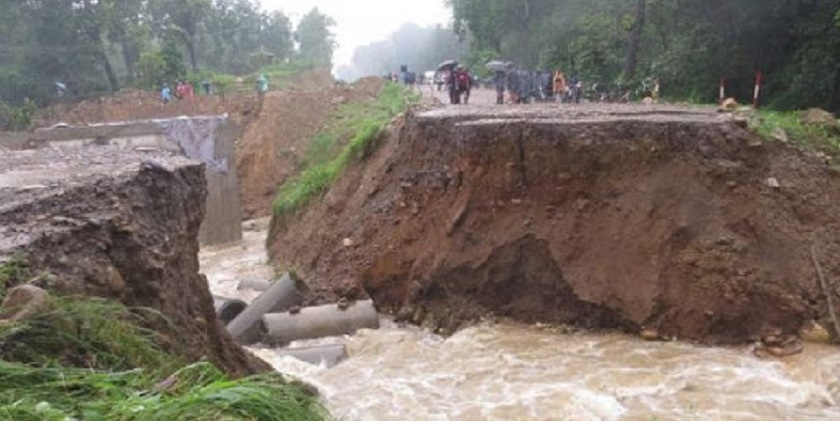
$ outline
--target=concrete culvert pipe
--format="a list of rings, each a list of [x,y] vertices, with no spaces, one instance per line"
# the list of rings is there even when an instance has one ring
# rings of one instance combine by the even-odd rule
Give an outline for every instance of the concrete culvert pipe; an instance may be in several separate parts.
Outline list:
[[[271,287],[273,283],[271,281],[259,279],[247,279],[240,282],[237,286],[237,290],[251,290],[261,292],[267,291]]]
[[[222,297],[214,296],[214,306],[218,318],[222,321],[223,325],[227,325],[243,311],[247,307],[247,303],[241,300]]]
[[[273,283],[269,289],[262,293],[234,319],[227,326],[227,330],[237,342],[247,345],[257,342],[260,338],[260,318],[267,313],[284,311],[301,303],[302,298],[297,288],[297,283],[289,274],[285,274],[281,279]]]
[[[348,357],[347,349],[344,345],[338,344],[328,345],[308,347],[283,349],[277,350],[277,354],[281,356],[289,356],[304,362],[312,364],[323,364],[327,367],[333,367]]]
[[[358,329],[379,329],[379,317],[372,300],[355,302],[344,309],[335,304],[322,306],[305,308],[296,314],[286,313],[265,314],[262,318],[261,329],[266,342],[278,344],[287,344],[296,340],[311,339],[355,333]]]

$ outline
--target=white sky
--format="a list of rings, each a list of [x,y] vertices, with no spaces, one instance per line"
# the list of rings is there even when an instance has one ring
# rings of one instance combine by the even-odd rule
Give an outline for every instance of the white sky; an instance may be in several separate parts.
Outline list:
[[[292,21],[295,26],[301,17],[315,7],[335,20],[336,24],[334,31],[339,45],[334,57],[334,65],[340,65],[349,63],[356,48],[369,43],[386,39],[404,24],[410,22],[423,26],[449,23],[450,13],[444,4],[444,0],[270,0],[261,0],[262,5],[265,10],[282,10]]]

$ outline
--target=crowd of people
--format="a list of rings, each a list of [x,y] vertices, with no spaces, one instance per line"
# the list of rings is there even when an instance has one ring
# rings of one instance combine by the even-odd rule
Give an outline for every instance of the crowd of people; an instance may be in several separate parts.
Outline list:
[[[173,89],[168,83],[164,83],[160,92],[160,98],[163,103],[168,103],[174,100],[191,100],[195,95],[193,84],[185,80],[180,80],[175,85]],[[255,88],[258,95],[263,95],[268,92],[269,88],[268,80],[265,75],[260,74],[256,81]],[[216,94],[216,88],[213,82],[209,79],[204,79],[201,83],[202,94],[207,96]]]
[[[574,74],[567,78],[565,74],[560,71],[551,72],[543,71],[529,71],[521,69],[507,71],[497,70],[493,78],[493,85],[497,94],[496,104],[504,104],[506,91],[508,95],[507,103],[520,104],[538,102],[553,101],[567,103],[580,103],[584,90],[583,81]]]
[[[468,104],[472,90],[482,86],[495,90],[497,94],[496,103],[522,104],[536,102],[553,101],[567,103],[580,103],[583,97],[584,87],[582,80],[573,74],[568,77],[560,71],[551,72],[545,71],[532,71],[516,68],[496,69],[489,78],[483,80],[476,77],[466,68],[453,61],[448,61],[449,66],[440,68],[435,72],[426,72],[418,81],[417,74],[408,71],[407,66],[402,66],[399,72],[389,73],[386,77],[394,82],[412,86],[419,82],[438,87],[438,91],[447,90],[450,104]]]

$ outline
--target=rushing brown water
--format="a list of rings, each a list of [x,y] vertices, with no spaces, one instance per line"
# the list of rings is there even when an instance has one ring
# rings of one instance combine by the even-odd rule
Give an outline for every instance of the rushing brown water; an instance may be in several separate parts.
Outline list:
[[[840,420],[840,349],[809,344],[803,354],[781,360],[759,360],[746,348],[709,348],[680,343],[648,343],[625,335],[563,334],[547,328],[505,323],[474,326],[445,339],[413,327],[401,328],[385,320],[382,330],[361,332],[352,337],[330,338],[298,344],[346,343],[351,357],[334,368],[311,365],[278,355],[271,349],[252,349],[280,371],[318,386],[331,413],[339,420],[572,420],[576,421],[595,420]],[[263,232],[248,232],[244,243],[230,248],[204,251],[201,260],[215,293],[237,295],[234,278],[268,273],[262,247]]]

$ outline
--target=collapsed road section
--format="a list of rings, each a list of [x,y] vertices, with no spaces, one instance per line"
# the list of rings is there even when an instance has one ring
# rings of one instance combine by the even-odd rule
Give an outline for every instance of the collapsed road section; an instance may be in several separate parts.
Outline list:
[[[656,338],[697,340],[708,343],[740,343],[761,338],[773,343],[796,337],[804,325],[816,321],[831,329],[827,300],[828,291],[817,283],[814,261],[818,261],[829,279],[840,277],[840,226],[840,178],[824,157],[781,143],[769,143],[746,129],[747,121],[705,110],[667,107],[541,105],[528,107],[452,107],[413,115],[392,129],[375,155],[353,168],[320,199],[296,216],[274,220],[269,252],[277,265],[297,268],[310,282],[314,295],[324,299],[373,297],[380,310],[389,310],[408,320],[448,333],[468,321],[492,314],[527,322],[570,323],[592,328],[616,328]]]
[[[207,192],[204,164],[164,151],[138,151],[114,145],[73,148],[46,148],[3,152],[0,162],[0,264],[22,259],[35,278],[31,282],[62,295],[80,295],[112,299],[133,307],[147,307],[159,311],[167,321],[150,327],[164,335],[173,354],[191,361],[208,360],[232,375],[246,375],[268,369],[265,364],[249,356],[233,341],[215,315],[213,300],[204,277],[200,275],[197,255],[199,248],[198,235],[205,213]]]

